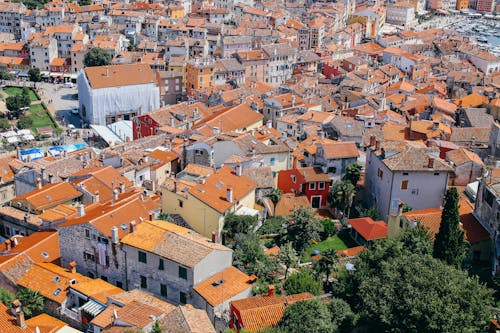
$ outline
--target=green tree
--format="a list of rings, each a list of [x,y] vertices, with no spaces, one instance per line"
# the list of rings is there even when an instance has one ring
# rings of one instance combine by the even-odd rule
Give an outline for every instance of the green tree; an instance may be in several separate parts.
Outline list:
[[[17,123],[17,127],[20,129],[24,129],[31,128],[33,125],[33,120],[28,116],[21,116]]]
[[[4,304],[6,307],[10,308],[11,304],[11,302],[15,300],[16,298],[16,296],[12,293],[6,289],[2,288],[0,288],[0,302]]]
[[[156,320],[152,327],[150,332],[153,333],[162,333],[163,331],[161,327],[157,321]]]
[[[92,0],[78,0],[78,5],[81,6],[87,6],[92,4]]]
[[[296,267],[296,266],[298,262],[298,257],[297,253],[293,247],[292,243],[290,242],[289,242],[280,247],[280,251],[278,257],[279,261],[285,266],[285,279],[287,278],[289,269],[292,268]]]
[[[158,219],[161,220],[173,223],[174,221],[174,220],[170,214],[166,212],[162,212],[158,215]]]
[[[380,214],[376,206],[374,206],[367,209],[362,209],[359,215],[361,216],[359,217],[369,217],[376,221],[380,219]]]
[[[231,244],[233,249],[233,265],[237,267],[244,272],[248,274],[253,274],[269,282],[274,280],[278,268],[278,264],[276,258],[271,258],[265,255],[259,237],[255,232],[252,231],[244,234],[242,233],[235,235],[233,243]]]
[[[28,76],[31,82],[38,82],[42,81],[42,74],[40,74],[40,68],[36,67],[31,67],[28,71]]]
[[[44,307],[44,297],[36,291],[30,290],[32,289],[23,288],[16,294],[16,298],[20,301],[23,307],[23,310],[26,316],[29,317],[33,316],[33,315],[42,311]]]
[[[465,272],[427,255],[412,254],[394,257],[382,262],[379,270],[367,278],[363,266],[358,266],[354,274],[359,274],[363,277],[357,291],[360,301],[357,305],[358,309],[372,325],[379,329],[372,331],[387,332],[423,332],[434,333],[463,332],[478,332],[484,330],[489,321],[492,301],[492,292],[478,281],[478,277],[471,277]]]
[[[3,131],[4,131],[10,128],[10,124],[9,121],[5,118],[0,118],[0,130]]]
[[[333,298],[331,302],[328,305],[328,309],[331,315],[331,319],[333,324],[337,329],[338,333],[350,332],[355,324],[355,315],[351,308],[347,302],[339,298]]]
[[[338,262],[338,256],[335,250],[331,249],[328,249],[321,253],[319,260],[314,264],[314,268],[318,275],[325,277],[325,285],[328,286],[330,285],[329,279],[332,271],[335,270],[336,266]]]
[[[283,288],[287,295],[291,295],[306,292],[308,292],[314,295],[319,295],[322,289],[321,287],[321,283],[315,280],[315,277],[308,271],[303,269],[298,271],[291,274],[285,281],[283,285]]]
[[[271,201],[273,204],[273,215],[275,215],[276,211],[276,207],[280,200],[281,200],[283,193],[280,189],[276,188],[273,188],[267,196]]]
[[[330,188],[328,193],[327,200],[332,208],[334,208],[342,212],[342,216],[348,218],[349,216],[349,209],[352,204],[353,198],[355,194],[355,188],[350,181],[345,180],[338,182],[334,183]]]
[[[284,332],[293,333],[301,333],[305,332],[312,333],[333,333],[335,328],[331,320],[331,316],[326,305],[316,298],[311,300],[302,301],[291,304],[287,307],[279,324],[279,326]]]
[[[434,250],[433,254],[435,258],[440,259],[451,265],[460,268],[467,254],[468,249],[468,245],[466,241],[464,232],[460,227],[459,204],[459,194],[454,186],[447,191],[445,198],[445,202],[441,217],[441,222],[438,234],[436,236],[434,244]]]
[[[304,207],[300,207],[294,211],[290,222],[287,228],[287,235],[288,241],[291,241],[293,245],[297,252],[300,252],[306,248],[307,248],[311,240],[320,240],[320,234],[323,230],[322,224],[315,218],[311,210]]]
[[[415,253],[425,255],[432,255],[433,249],[433,243],[432,238],[427,228],[418,221],[416,227],[410,227],[405,230],[398,238],[401,243],[403,250],[411,253]]]
[[[243,234],[253,230],[253,229],[256,224],[258,217],[257,215],[253,216],[244,215],[228,214],[224,219],[223,236],[224,234],[224,243],[226,244],[228,240],[232,240],[236,234],[241,233]]]
[[[7,65],[0,65],[0,80],[13,80],[14,78],[14,77],[7,67],[5,66]]]
[[[22,109],[29,106],[31,102],[29,98],[30,97],[23,93],[13,96],[11,96],[7,97],[6,102],[6,106],[8,110],[17,114],[19,114],[21,109]]]
[[[356,163],[352,163],[346,167],[346,173],[343,179],[350,182],[354,186],[356,186],[360,178],[361,172],[362,167],[358,164]]]
[[[112,59],[111,54],[107,51],[101,48],[92,48],[85,54],[83,62],[86,67],[103,66],[110,65]]]
[[[411,207],[405,203],[404,202],[402,209],[402,211],[403,213],[412,211],[413,210],[412,207]]]
[[[324,240],[336,234],[337,230],[335,224],[332,219],[328,218],[325,218],[320,220],[320,222],[323,228],[323,230],[320,234],[321,241],[322,240]]]

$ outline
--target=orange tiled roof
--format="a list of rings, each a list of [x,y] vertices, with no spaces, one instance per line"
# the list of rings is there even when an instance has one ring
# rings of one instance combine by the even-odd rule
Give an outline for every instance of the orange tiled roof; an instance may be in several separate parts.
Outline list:
[[[34,190],[25,194],[16,197],[12,199],[12,203],[19,202],[26,202],[26,205],[32,210],[40,211],[74,199],[79,197],[83,194],[78,191],[69,183],[65,182],[48,184],[39,189]]]
[[[364,250],[367,248],[364,246],[357,246],[355,247],[350,248],[343,250],[341,250],[337,251],[337,255],[341,258],[347,258],[356,256]]]
[[[207,301],[210,305],[214,307],[232,298],[242,292],[252,287],[252,283],[257,279],[247,275],[236,268],[232,266],[218,273],[206,280],[193,287],[193,289]]]
[[[267,327],[276,326],[281,319],[285,310],[287,304],[292,304],[299,301],[303,301],[315,297],[309,293],[302,293],[300,294],[280,297],[268,296],[257,296],[239,300],[232,301],[231,304],[240,314],[243,328],[252,332],[258,332]]]
[[[388,237],[387,236],[387,225],[382,221],[374,221],[369,217],[361,217],[363,218],[349,219],[349,224],[367,241],[384,238]]]
[[[473,107],[477,107],[488,103],[488,97],[474,93],[472,93],[462,98],[458,99],[455,100],[455,104],[461,107],[466,108]]]
[[[60,255],[59,250],[58,234],[54,231],[40,231],[25,237],[17,237],[18,245],[13,246],[10,251],[6,251],[2,248],[3,253],[0,257],[0,265],[2,265],[16,256],[20,254],[26,254],[29,258],[35,262],[52,262],[59,259]]]
[[[276,206],[275,213],[276,216],[284,216],[293,214],[294,211],[300,207],[305,207],[307,208],[311,206],[306,196],[296,196],[290,193],[291,194],[284,194],[281,199]]]
[[[87,67],[85,69],[85,73],[90,85],[94,89],[131,85],[136,85],[156,83],[155,75],[148,64],[135,63],[133,64],[126,64],[105,66]]]

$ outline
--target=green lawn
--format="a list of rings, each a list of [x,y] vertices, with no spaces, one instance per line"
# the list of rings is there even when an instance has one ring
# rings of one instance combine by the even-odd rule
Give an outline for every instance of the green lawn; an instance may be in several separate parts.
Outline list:
[[[301,262],[309,262],[312,254],[314,250],[318,250],[322,252],[328,249],[334,249],[335,251],[342,250],[359,245],[352,240],[346,231],[341,231],[339,234],[332,236],[321,242],[312,245],[304,251],[301,257]]]
[[[3,91],[10,96],[14,96],[22,93],[22,88],[18,87],[6,87],[2,89],[4,90]],[[38,101],[39,100],[35,93],[30,89],[29,97],[32,102],[34,101]]]
[[[30,117],[33,121],[33,125],[32,127],[33,131],[40,127],[50,127],[54,129],[56,128],[52,120],[47,113],[47,110],[45,110],[42,104],[36,104],[30,106],[29,110],[26,115]]]

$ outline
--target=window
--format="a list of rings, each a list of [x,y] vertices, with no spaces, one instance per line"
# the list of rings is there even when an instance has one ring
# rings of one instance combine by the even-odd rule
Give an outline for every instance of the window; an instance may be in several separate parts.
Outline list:
[[[237,315],[234,312],[233,317],[233,325],[236,330],[239,330],[239,323]]]
[[[146,277],[141,275],[140,278],[140,284],[141,288],[146,289],[147,287],[147,279]]]
[[[183,267],[179,266],[179,269],[178,274],[179,278],[181,278],[187,280],[187,269]]]
[[[90,230],[89,229],[85,229],[85,238],[90,239]]]
[[[179,296],[179,300],[181,304],[185,304],[187,303],[186,301],[187,297],[186,293],[182,292],[180,292]]]
[[[434,176],[439,176],[440,174],[441,173],[438,172],[434,173]]]
[[[407,190],[408,188],[408,180],[403,180],[401,184],[401,189],[403,190]]]
[[[309,185],[309,190],[315,190],[316,188],[316,183],[314,182],[310,182]]]
[[[320,190],[324,190],[325,188],[325,182],[319,182],[318,185],[318,189]]]
[[[296,176],[295,175],[291,175],[292,182],[295,183],[296,183]]]
[[[138,258],[139,262],[146,263],[147,263],[147,260],[146,253],[141,251],[138,251]]]
[[[377,176],[382,179],[383,177],[383,171],[379,168],[377,171]]]
[[[403,172],[403,176],[408,176],[408,172]]]
[[[327,172],[330,173],[336,174],[337,172],[337,168],[335,167],[328,167]]]
[[[160,292],[161,296],[166,297],[167,297],[167,286],[164,284],[160,284]]]
[[[164,261],[163,259],[159,259],[159,264],[158,269],[160,270],[164,270]]]
[[[183,201],[181,200],[179,200],[178,203],[179,203],[179,207],[181,207],[182,209],[183,205]]]
[[[275,165],[275,160],[276,160],[273,156],[270,160],[270,164],[271,166]]]

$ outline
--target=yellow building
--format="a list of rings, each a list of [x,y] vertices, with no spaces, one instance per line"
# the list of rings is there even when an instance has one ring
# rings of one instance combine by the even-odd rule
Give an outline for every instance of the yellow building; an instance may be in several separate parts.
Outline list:
[[[459,10],[468,9],[469,7],[469,1],[467,0],[457,0],[456,5],[456,9]]]
[[[196,59],[187,63],[186,72],[186,90],[188,96],[194,96],[198,94],[204,94],[209,95],[214,86],[215,68],[215,62],[211,59]]]
[[[184,17],[184,7],[180,5],[170,5],[167,10],[167,16],[173,19],[179,19]]]
[[[217,239],[221,239],[220,237],[224,222],[224,217],[242,207],[254,208],[255,199],[255,191],[256,183],[249,178],[241,174],[241,167],[237,167],[236,171],[230,167],[225,166],[212,175],[196,183],[185,181],[178,179],[171,179],[165,183],[162,189],[162,205],[163,211],[172,214],[178,214],[197,232],[207,237],[211,237],[213,231],[217,234]]]

